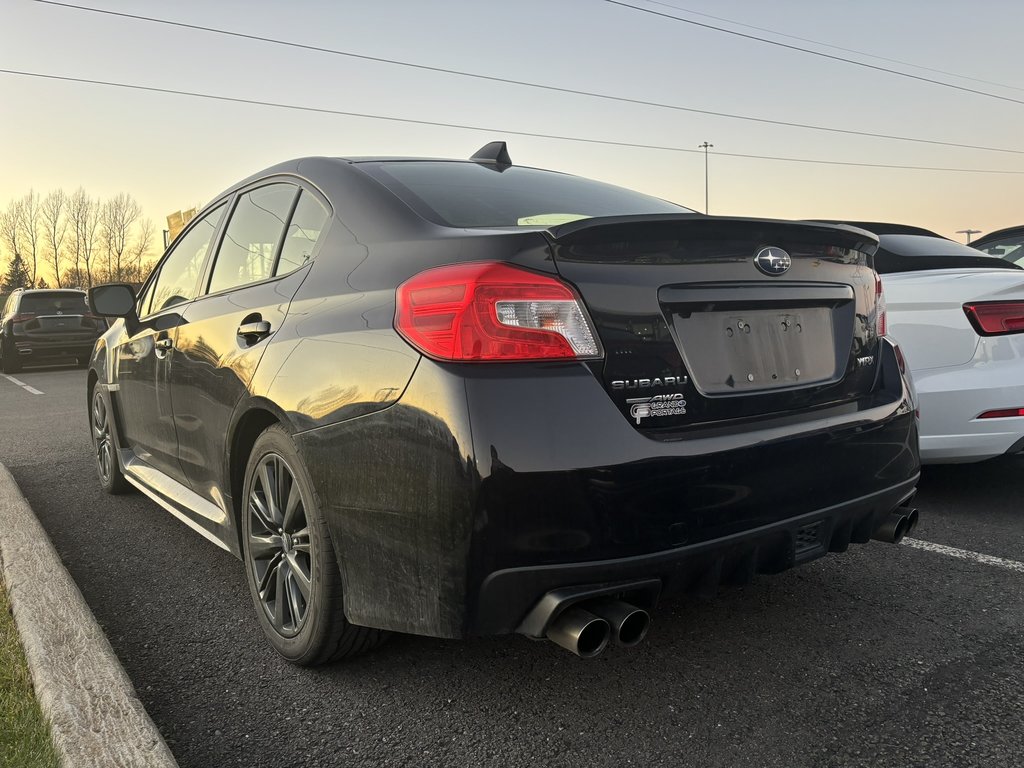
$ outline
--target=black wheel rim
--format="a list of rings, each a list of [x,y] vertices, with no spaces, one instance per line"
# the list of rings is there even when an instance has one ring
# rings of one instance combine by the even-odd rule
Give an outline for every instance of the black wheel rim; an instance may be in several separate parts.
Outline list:
[[[248,540],[248,557],[259,602],[275,631],[283,637],[292,637],[300,631],[306,619],[313,588],[311,541],[307,519],[306,504],[292,470],[280,455],[272,453],[264,456],[253,470],[247,507],[249,521]]]
[[[114,470],[115,460],[114,447],[110,429],[109,411],[101,392],[97,391],[94,396],[92,407],[92,423],[97,470],[101,480],[105,485],[110,482]]]

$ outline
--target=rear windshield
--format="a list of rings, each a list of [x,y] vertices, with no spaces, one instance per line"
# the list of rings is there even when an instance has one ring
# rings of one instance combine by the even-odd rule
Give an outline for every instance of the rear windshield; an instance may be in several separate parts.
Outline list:
[[[881,246],[875,256],[875,268],[881,274],[925,270],[971,268],[996,268],[1021,269],[1016,264],[944,238],[913,235],[880,235]]]
[[[85,295],[77,292],[54,292],[52,293],[35,293],[22,295],[17,311],[21,314],[84,314],[88,312]]]
[[[427,220],[448,227],[472,228],[552,226],[570,221],[594,217],[642,214],[693,213],[690,209],[613,185],[565,174],[515,166],[499,171],[493,167],[471,162],[416,161],[360,162],[360,167],[384,185]]]
[[[1024,233],[977,245],[977,249],[984,253],[1024,266]]]

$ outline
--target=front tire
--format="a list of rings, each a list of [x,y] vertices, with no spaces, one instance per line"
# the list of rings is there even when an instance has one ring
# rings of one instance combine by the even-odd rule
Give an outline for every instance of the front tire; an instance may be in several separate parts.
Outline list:
[[[97,473],[101,486],[106,493],[116,495],[127,493],[132,489],[122,473],[117,455],[113,432],[113,419],[109,401],[101,387],[97,384],[93,390],[90,412],[90,423]]]
[[[274,649],[286,660],[302,666],[312,666],[359,655],[379,645],[387,635],[383,631],[352,625],[345,619],[341,577],[333,545],[308,474],[289,434],[279,425],[273,425],[257,438],[247,464],[243,491],[242,544],[247,580],[259,623]]]

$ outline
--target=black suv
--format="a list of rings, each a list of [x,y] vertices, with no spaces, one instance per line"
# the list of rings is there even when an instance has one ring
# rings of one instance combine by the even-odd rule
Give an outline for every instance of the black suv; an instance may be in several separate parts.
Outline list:
[[[76,362],[84,365],[89,360],[95,341],[107,328],[106,320],[90,313],[84,292],[80,290],[17,289],[8,297],[0,317],[0,368],[5,373],[16,373],[26,364],[43,363]]]

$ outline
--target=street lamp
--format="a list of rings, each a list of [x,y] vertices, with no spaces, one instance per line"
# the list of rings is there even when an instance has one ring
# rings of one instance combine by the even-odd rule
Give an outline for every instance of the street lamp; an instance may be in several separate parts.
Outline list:
[[[709,214],[708,197],[708,152],[709,148],[713,148],[714,145],[705,141],[697,147],[704,149],[705,159],[705,214]]]
[[[957,233],[960,234],[965,234],[967,238],[967,244],[970,244],[971,240],[971,235],[980,233],[982,230],[967,229],[963,230],[958,230]]]

